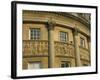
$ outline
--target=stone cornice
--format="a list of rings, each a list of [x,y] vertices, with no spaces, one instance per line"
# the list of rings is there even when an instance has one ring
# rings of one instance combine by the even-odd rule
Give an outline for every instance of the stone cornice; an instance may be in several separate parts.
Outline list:
[[[70,14],[72,13],[62,12],[53,12],[45,11],[47,12],[43,11],[39,12],[41,11],[34,11],[34,14],[38,14],[45,13],[49,15],[52,14],[56,14],[54,15],[61,16],[68,17],[77,21],[81,23],[89,28],[90,28],[90,22],[87,20],[81,17]],[[28,10],[27,13],[28,15]],[[31,11],[30,12],[31,14]],[[32,14],[33,14],[33,13],[32,12]]]
[[[83,24],[89,28],[90,28],[90,23],[85,19],[81,17],[75,16],[69,13],[57,13],[55,14],[59,14],[63,16],[71,18],[78,21],[79,22]]]

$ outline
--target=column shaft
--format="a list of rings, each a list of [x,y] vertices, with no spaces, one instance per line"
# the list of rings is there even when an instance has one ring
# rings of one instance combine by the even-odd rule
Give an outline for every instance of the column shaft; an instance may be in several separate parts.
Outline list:
[[[74,32],[74,37],[75,49],[75,56],[76,66],[79,66],[77,67],[81,66],[81,61],[79,48],[79,43],[78,45],[79,41],[78,42],[79,39],[78,34],[78,30],[76,28]]]
[[[47,25],[48,29],[48,57],[49,55],[48,60],[48,67],[50,68],[54,68],[55,66],[54,67],[55,62],[54,64],[55,60],[55,56],[54,45],[54,24],[52,20],[48,21],[48,27]]]
[[[54,63],[55,59],[53,58],[55,58],[54,47],[54,39],[53,34],[54,36],[53,30],[49,30],[48,33],[48,37],[49,41],[48,39],[49,43],[48,41],[49,45],[48,43],[49,51],[49,67],[52,68],[54,67]]]

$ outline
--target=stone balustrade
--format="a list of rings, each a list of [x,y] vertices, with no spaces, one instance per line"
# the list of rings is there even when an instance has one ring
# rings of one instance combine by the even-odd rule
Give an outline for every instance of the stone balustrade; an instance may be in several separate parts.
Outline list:
[[[90,58],[90,53],[88,49],[81,47],[79,47],[80,53],[80,55],[81,59],[88,60],[89,62]]]
[[[41,56],[39,55],[43,56],[47,56],[46,55],[48,56],[48,41],[44,40],[23,40],[23,52],[24,56],[29,56],[27,55],[31,56],[29,55],[36,56]],[[67,43],[55,41],[54,44],[55,49],[54,52],[55,50],[55,55],[58,56],[69,56],[74,57],[74,45]]]

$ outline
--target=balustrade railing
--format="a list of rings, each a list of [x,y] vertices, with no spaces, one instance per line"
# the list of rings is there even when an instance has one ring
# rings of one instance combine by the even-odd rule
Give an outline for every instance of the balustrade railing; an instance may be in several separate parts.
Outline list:
[[[23,43],[23,54],[26,55],[48,55],[48,41],[42,40],[24,40]]]
[[[68,43],[60,42],[55,42],[55,54],[58,56],[69,56],[74,57],[74,45]]]
[[[89,61],[90,59],[90,53],[88,49],[80,47],[79,51],[80,49],[80,55],[81,59],[84,59]]]
[[[44,40],[23,40],[23,55],[26,56],[30,55],[35,56],[42,55],[40,56],[47,55],[48,55],[48,41]],[[57,56],[69,56],[74,57],[74,45],[67,43],[65,43],[56,41],[54,42],[55,54]]]

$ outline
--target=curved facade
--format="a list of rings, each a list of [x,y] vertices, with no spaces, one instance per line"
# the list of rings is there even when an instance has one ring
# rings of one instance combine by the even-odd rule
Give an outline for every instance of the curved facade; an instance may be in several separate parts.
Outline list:
[[[90,14],[78,13],[74,13],[56,12],[52,12],[34,11],[24,10],[23,13],[23,34],[22,32],[23,40],[23,69],[27,69],[46,68],[52,68],[71,67],[76,67],[85,66],[89,66],[91,65],[90,56],[90,37],[91,32],[90,29]]]

